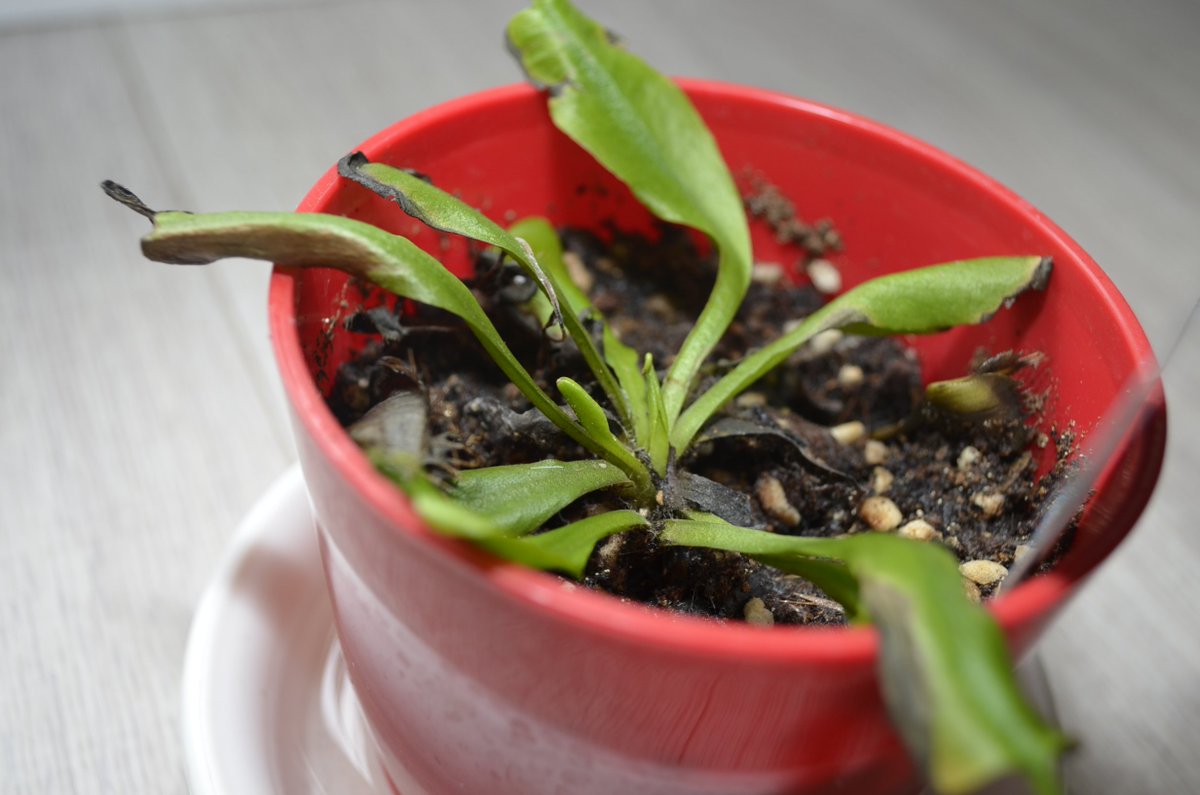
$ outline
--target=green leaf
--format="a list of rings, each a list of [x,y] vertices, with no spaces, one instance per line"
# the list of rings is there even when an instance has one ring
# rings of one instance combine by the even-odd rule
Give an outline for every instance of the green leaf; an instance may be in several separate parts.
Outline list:
[[[694,518],[667,520],[662,529],[661,540],[671,544],[739,552],[766,564],[808,579],[846,608],[848,616],[852,618],[860,612],[857,583],[842,564],[834,562],[842,549],[837,539],[829,539],[782,535],[736,526],[710,514],[691,513]]]
[[[390,292],[444,310],[461,318],[504,373],[543,414],[579,444],[600,456],[603,450],[544,392],[514,356],[466,286],[436,260],[408,240],[364,223],[339,216],[320,214],[234,212],[206,214],[151,211],[127,190],[114,185],[110,194],[120,188],[120,201],[130,206],[135,200],[155,226],[142,240],[142,251],[151,260],[176,264],[207,264],[230,256],[262,259],[295,267],[332,267],[373,283]]]
[[[1057,778],[1057,760],[1069,745],[1067,739],[1042,721],[1023,699],[1016,682],[1001,632],[986,610],[966,599],[955,557],[939,545],[875,533],[828,539],[784,536],[732,526],[711,518],[700,521],[680,520],[666,522],[661,538],[672,543],[739,551],[807,577],[803,561],[814,556],[842,561],[858,587],[847,591],[845,581],[813,581],[849,608],[862,608],[881,633],[880,680],[893,721],[936,790],[943,795],[966,795],[1015,771],[1023,775],[1040,795],[1061,793]]]
[[[1038,794],[1060,794],[1057,772],[1058,759],[1069,746],[1069,740],[1044,723],[1024,699],[1015,680],[1002,633],[986,610],[965,598],[956,559],[941,546],[883,534],[856,535],[846,561],[859,580],[864,605],[881,634],[880,677],[891,717],[936,790],[944,795],[967,795],[1015,771],[1023,774]]]
[[[567,377],[561,377],[556,382],[559,390],[574,411],[578,420],[594,441],[606,451],[605,458],[618,466],[630,477],[638,494],[645,498],[653,492],[649,475],[644,465],[637,458],[611,431],[608,418],[603,409],[578,383]]]
[[[647,353],[644,360],[643,373],[649,425],[646,446],[654,471],[661,475],[665,474],[670,458],[669,429],[667,415],[663,397],[651,354]]]
[[[615,373],[619,384],[625,394],[629,408],[633,435],[638,444],[646,446],[649,432],[650,407],[648,403],[647,383],[639,363],[639,357],[636,351],[619,340],[606,322],[602,331],[602,349],[605,360]]]
[[[616,533],[647,526],[647,521],[637,512],[626,510],[617,510],[596,515],[538,534],[519,539],[561,562],[554,567],[578,579],[582,578],[589,558],[596,544],[601,540]]]
[[[637,352],[620,341],[607,323],[593,308],[588,298],[572,279],[564,261],[560,238],[552,225],[545,218],[534,216],[517,221],[508,231],[524,238],[530,245],[551,281],[558,286],[560,297],[575,314],[582,319],[590,314],[601,322],[602,334],[601,351],[605,361],[612,370],[625,397],[633,439],[644,445],[648,427],[648,408],[646,402],[646,387]]]
[[[604,362],[592,338],[583,327],[578,316],[570,310],[563,312],[557,297],[567,288],[551,273],[545,272],[539,264],[529,243],[507,231],[475,209],[412,172],[379,163],[371,163],[360,151],[344,157],[338,164],[338,173],[384,198],[394,201],[409,215],[437,230],[461,235],[503,250],[521,266],[528,276],[536,281],[554,308],[554,312],[562,317],[566,329],[578,347],[585,361],[622,420],[627,422],[629,414],[623,395],[613,375]]]
[[[467,540],[506,560],[536,569],[561,571],[580,577],[592,547],[601,537],[637,526],[626,514],[631,512],[619,511],[602,514],[593,519],[615,518],[607,521],[570,524],[537,536],[514,536],[492,518],[441,491],[421,470],[415,458],[409,455],[390,453],[377,449],[367,452],[375,466],[409,496],[415,510],[430,527],[445,536]]]
[[[750,238],[741,198],[709,130],[680,88],[630,52],[614,44],[605,30],[564,0],[535,0],[532,6],[516,15],[508,25],[508,41],[531,81],[548,88],[550,113],[555,124],[627,185],[649,210],[664,220],[697,228],[715,241],[720,256],[715,287],[698,320],[674,360],[662,389],[669,423],[678,416],[697,370],[735,315],[749,285],[751,270]]]
[[[1001,413],[1019,413],[1022,404],[1019,384],[1015,379],[1005,373],[977,373],[960,378],[933,382],[926,386],[925,395],[929,403],[946,411],[961,415],[978,416],[989,416]]]
[[[864,283],[831,302],[826,308],[830,317],[828,328],[839,327],[851,333],[870,335],[928,334],[959,326],[986,322],[1003,306],[1009,305],[1021,293],[1028,289],[1044,290],[1053,265],[1049,259],[1038,256],[1010,256],[969,259],[914,269],[878,278]]]
[[[835,328],[866,335],[919,334],[939,332],[956,326],[983,323],[1027,288],[1044,289],[1051,270],[1050,260],[1035,256],[981,258],[954,262],[891,274],[861,284],[839,296],[800,323],[794,330],[751,354],[692,403],[672,430],[672,443],[677,451],[684,452],[702,426],[727,402],[783,362],[803,344],[819,332]]]
[[[547,520],[582,496],[597,490],[630,483],[624,473],[618,468],[603,461],[592,460],[570,461],[545,460],[534,463],[491,467],[462,471],[455,483],[450,495],[462,506],[484,516],[508,536],[524,535],[542,526]]]

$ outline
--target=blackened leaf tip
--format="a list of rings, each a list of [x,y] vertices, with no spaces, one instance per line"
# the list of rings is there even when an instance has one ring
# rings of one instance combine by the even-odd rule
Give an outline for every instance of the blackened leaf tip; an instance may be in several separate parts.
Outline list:
[[[357,184],[386,200],[393,201],[408,215],[440,231],[451,231],[434,224],[421,207],[399,188],[374,177],[362,169],[371,162],[360,150],[343,157],[339,162],[337,169],[340,176]],[[409,169],[399,169],[427,182],[432,183],[428,176]]]
[[[1047,287],[1053,268],[1053,257],[1049,256],[1044,256],[1036,267],[1030,282],[1030,287],[1035,290],[1042,291]]]
[[[104,180],[100,185],[106,195],[152,221],[157,213],[146,205],[137,195],[123,186],[111,180]]]
[[[357,170],[370,162],[364,153],[360,151],[355,151],[343,157],[337,164],[337,171],[341,177],[354,179],[357,175]]]

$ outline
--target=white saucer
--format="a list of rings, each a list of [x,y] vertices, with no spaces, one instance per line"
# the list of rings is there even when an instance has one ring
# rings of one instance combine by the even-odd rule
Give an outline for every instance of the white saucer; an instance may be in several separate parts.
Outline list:
[[[183,680],[183,725],[188,781],[193,795],[230,795],[284,793],[291,795],[390,795],[391,790],[378,763],[334,635],[331,609],[325,592],[316,533],[300,468],[293,467],[276,481],[243,520],[219,570],[202,599],[189,636]]]
[[[392,795],[351,685],[334,635],[332,613],[325,590],[315,528],[302,475],[296,465],[277,480],[242,521],[218,571],[201,601],[189,635],[183,682],[183,726],[188,780],[192,795],[273,795]],[[1032,653],[1016,668],[1024,691],[1043,716],[1054,722],[1053,702],[1041,662]],[[1024,786],[1000,786],[988,791],[992,795],[1025,793]],[[418,790],[407,782],[402,790],[410,795]]]

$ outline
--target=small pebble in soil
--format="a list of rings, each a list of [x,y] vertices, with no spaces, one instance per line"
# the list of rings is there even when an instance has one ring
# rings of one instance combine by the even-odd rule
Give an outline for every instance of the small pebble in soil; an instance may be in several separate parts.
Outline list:
[[[563,263],[566,267],[571,281],[585,294],[590,293],[594,284],[595,278],[590,268],[589,269],[579,254],[573,251],[565,251],[562,256]]]
[[[967,578],[962,578],[962,584],[963,590],[969,601],[979,605],[982,601],[981,592],[978,585]]]
[[[840,329],[828,329],[817,334],[810,340],[809,346],[814,354],[822,355],[830,352],[845,335]],[[790,330],[789,326],[795,327],[799,325],[800,320],[790,321],[784,326],[785,333]]]
[[[865,443],[863,452],[865,464],[874,466],[882,464],[887,460],[888,454],[888,449],[885,443],[878,440],[872,439]]]
[[[1031,545],[1027,544],[1020,544],[1015,547],[1013,554],[1013,561],[1018,562],[1032,551]]]
[[[1004,507],[1005,499],[1004,495],[998,491],[990,490],[986,490],[974,494],[971,499],[972,504],[979,508],[985,517],[990,518],[994,518],[1002,513]]]
[[[972,446],[966,446],[960,453],[957,460],[957,467],[961,470],[967,470],[979,462],[982,457],[981,452],[976,448]]]
[[[841,289],[842,281],[840,273],[836,266],[828,260],[818,258],[809,262],[806,268],[807,273],[815,289],[826,295],[837,293]]]
[[[763,510],[772,518],[789,527],[794,527],[800,525],[801,517],[799,512],[788,500],[781,482],[773,476],[764,474],[756,482],[755,491]]]
[[[991,585],[998,582],[1008,575],[1008,571],[1006,567],[994,561],[983,559],[977,559],[964,562],[959,567],[960,573],[969,580],[979,585]]]
[[[770,609],[766,607],[764,601],[758,597],[754,597],[747,601],[743,609],[743,613],[746,623],[756,626],[770,627],[774,625],[774,616]]]
[[[744,408],[758,407],[767,405],[768,400],[766,395],[760,392],[754,391],[748,391],[738,396],[735,400],[735,405]]]
[[[856,420],[840,424],[830,428],[830,432],[835,440],[843,444],[850,445],[862,439],[866,432],[865,425],[860,421]]]
[[[626,537],[624,534],[618,533],[611,536],[601,545],[597,551],[597,557],[598,561],[603,568],[613,568],[616,564],[623,542]]]
[[[855,389],[862,385],[864,378],[864,371],[860,366],[852,364],[845,364],[838,370],[837,381],[839,386],[844,389]]]
[[[930,541],[937,537],[938,533],[934,527],[926,521],[922,519],[916,519],[903,524],[897,531],[897,535],[903,537],[921,541]]]
[[[867,498],[860,508],[859,515],[872,530],[883,532],[895,529],[903,521],[903,516],[897,505],[889,498],[877,495]]]
[[[644,311],[661,319],[668,319],[674,315],[674,310],[669,300],[664,296],[660,294],[655,294],[646,299],[642,306]]]
[[[779,283],[784,277],[784,270],[780,264],[772,262],[760,262],[754,264],[752,270],[752,280],[755,282],[768,285],[774,285]]]
[[[885,468],[877,466],[872,470],[871,483],[871,491],[875,494],[883,494],[890,490],[894,482],[894,476],[892,472]]]

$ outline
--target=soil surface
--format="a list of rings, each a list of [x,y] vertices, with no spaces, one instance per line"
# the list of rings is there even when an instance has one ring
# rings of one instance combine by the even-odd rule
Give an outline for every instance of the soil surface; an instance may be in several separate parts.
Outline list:
[[[927,403],[915,354],[896,340],[846,336],[833,331],[819,337],[727,408],[678,465],[678,486],[731,512],[737,522],[779,533],[825,536],[864,532],[894,532],[947,546],[962,561],[990,561],[969,567],[963,586],[973,598],[986,598],[994,588],[995,565],[1010,566],[1036,525],[1040,504],[1063,467],[1038,480],[1032,450],[1053,442],[1063,458],[1070,443],[1036,431],[1038,400],[1012,379],[1001,408],[982,416],[961,416]],[[447,482],[461,469],[542,460],[584,458],[587,454],[541,417],[485,356],[462,323],[434,309],[409,307],[403,317],[385,308],[357,314],[347,327],[373,337],[362,357],[340,369],[329,403],[346,426],[396,391],[417,390],[428,397],[429,470]],[[651,529],[614,536],[597,547],[587,568],[586,585],[624,598],[686,613],[764,623],[841,623],[843,610],[808,583],[733,553],[662,546]],[[566,258],[593,302],[628,346],[653,354],[656,367],[666,368],[698,313],[713,281],[714,264],[686,231],[666,225],[651,237],[608,230],[603,236],[572,229],[561,230]],[[551,340],[523,308],[533,288],[513,266],[481,253],[470,285],[514,351],[551,395],[555,378],[567,374],[586,386],[591,378],[571,343]],[[741,312],[706,366],[702,379],[714,378],[822,304],[827,297],[810,285],[797,287],[780,266],[759,266]],[[821,256],[841,239],[829,222],[808,224],[796,219],[785,199],[767,185],[758,187],[747,208],[796,249],[795,270],[828,266]],[[977,370],[1004,373],[1038,366],[1037,357],[1010,352],[980,352]],[[547,526],[554,526],[618,505],[610,493],[582,499]]]

